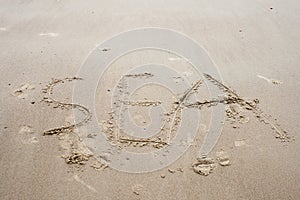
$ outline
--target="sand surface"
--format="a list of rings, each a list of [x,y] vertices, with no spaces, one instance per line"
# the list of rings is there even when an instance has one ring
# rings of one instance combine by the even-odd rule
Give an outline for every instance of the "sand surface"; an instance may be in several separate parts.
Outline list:
[[[183,199],[300,199],[300,127],[299,123],[300,113],[299,105],[300,99],[300,27],[300,2],[296,0],[278,1],[263,0],[197,1],[146,1],[142,0],[122,1],[82,1],[50,0],[36,1],[24,0],[16,1],[0,0],[0,83],[1,87],[0,132],[0,199]],[[158,27],[170,29],[183,33],[199,43],[207,52],[210,58],[217,67],[225,84],[237,91],[243,98],[253,100],[258,99],[260,108],[290,136],[289,142],[280,140],[270,125],[263,123],[260,116],[235,104],[230,106],[220,139],[209,155],[214,161],[200,161],[193,167],[211,115],[210,108],[201,111],[203,116],[196,138],[188,150],[177,160],[168,166],[153,172],[135,174],[119,171],[109,167],[109,161],[104,154],[98,160],[81,141],[80,134],[93,138],[95,133],[85,128],[86,124],[72,132],[59,135],[43,135],[43,131],[62,126],[66,127],[72,124],[73,118],[72,112],[67,105],[56,104],[48,100],[41,101],[47,93],[43,93],[53,78],[61,80],[76,75],[92,50],[100,43],[116,34],[140,27]],[[129,55],[110,66],[103,76],[95,95],[95,108],[87,108],[96,110],[99,124],[106,134],[114,134],[110,103],[113,89],[125,71],[146,61],[162,61],[182,71],[183,76],[189,77],[189,66],[181,60],[165,52],[146,52]],[[136,107],[130,110],[137,127],[144,127],[152,122],[147,112],[147,106],[156,106],[160,104],[172,107],[171,91],[156,87],[138,90],[132,98],[137,101],[144,98],[160,100]],[[53,89],[53,96],[61,101],[71,102],[73,81],[66,81]],[[138,143],[122,149],[133,151],[137,145],[139,151],[150,151],[153,146]],[[204,87],[198,94],[199,98],[207,99],[210,95]],[[238,119],[233,117],[234,113],[238,113]]]

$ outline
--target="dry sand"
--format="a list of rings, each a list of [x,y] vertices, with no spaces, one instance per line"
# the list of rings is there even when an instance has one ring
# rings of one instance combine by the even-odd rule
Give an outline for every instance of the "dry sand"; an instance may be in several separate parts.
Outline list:
[[[252,1],[248,0],[212,1],[68,1],[63,0],[41,1],[7,1],[0,1],[0,83],[1,87],[0,156],[0,199],[300,199],[300,151],[299,132],[300,72],[299,68],[300,58],[300,2],[296,0],[280,1]],[[104,154],[96,157],[77,135],[82,132],[91,138],[96,137],[86,129],[84,124],[78,129],[72,129],[59,135],[43,135],[43,131],[62,126],[71,128],[74,121],[71,110],[57,103],[41,101],[45,95],[42,89],[51,82],[51,78],[62,79],[75,76],[89,54],[96,45],[116,34],[135,28],[152,26],[172,29],[184,33],[202,45],[209,54],[211,60],[217,65],[224,82],[246,99],[253,100],[269,116],[264,116],[238,104],[228,106],[222,136],[207,159],[197,159],[197,154],[209,121],[210,114],[209,109],[203,110],[203,118],[196,139],[186,153],[169,166],[154,172],[135,174],[122,172],[110,168],[108,155]],[[114,134],[113,114],[109,114],[113,87],[119,80],[124,70],[147,61],[162,61],[178,69],[184,69],[182,73],[184,77],[191,77],[193,73],[187,64],[177,57],[161,52],[150,51],[129,56],[114,63],[105,73],[97,88],[96,101],[97,116],[100,124],[106,134]],[[172,102],[176,102],[169,92],[160,88],[148,88],[148,92],[139,89],[133,97],[137,102],[142,98],[145,103],[126,103],[134,108],[131,112],[135,123],[142,127],[152,123],[146,111],[149,106],[163,105],[172,108]],[[71,102],[73,81],[56,86],[53,96],[63,102]],[[162,146],[148,145],[144,142],[133,142],[130,147],[123,144],[122,149],[146,151]],[[292,138],[284,142],[275,132],[278,127]],[[198,97],[203,100],[208,100],[208,91],[200,87]],[[180,77],[173,77],[176,83],[180,82]],[[274,126],[264,118],[270,118]],[[158,98],[160,101],[149,101]]]

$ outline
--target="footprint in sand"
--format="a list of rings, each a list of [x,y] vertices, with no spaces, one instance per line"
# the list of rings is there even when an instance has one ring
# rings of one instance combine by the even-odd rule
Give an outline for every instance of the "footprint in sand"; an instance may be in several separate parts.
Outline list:
[[[56,37],[60,34],[56,33],[51,32],[47,33],[40,33],[39,36],[43,36],[52,37]]]
[[[0,27],[0,31],[4,31],[3,32],[7,31],[7,28],[5,27]]]
[[[19,131],[19,134],[24,134],[22,135],[29,134],[33,134],[34,132],[32,126],[28,125],[24,125],[23,127],[22,125]]]
[[[35,85],[33,84],[26,83],[26,84],[21,85],[19,88],[13,91],[12,95],[20,99],[25,99],[28,95],[29,92],[35,89]]]
[[[226,151],[220,150],[222,151],[216,152],[216,159],[221,166],[229,166],[230,164],[229,155]]]
[[[278,80],[265,77],[261,75],[257,75],[257,77],[262,79],[268,82],[269,83],[276,85],[281,84],[282,84],[282,81]]]
[[[39,142],[37,138],[34,135],[34,131],[32,126],[28,125],[25,125],[21,126],[21,127],[19,131],[19,135],[21,136],[22,143],[25,144],[34,144]]]
[[[239,147],[244,146],[246,145],[246,141],[245,140],[247,139],[242,139],[234,141],[234,143],[235,147]]]

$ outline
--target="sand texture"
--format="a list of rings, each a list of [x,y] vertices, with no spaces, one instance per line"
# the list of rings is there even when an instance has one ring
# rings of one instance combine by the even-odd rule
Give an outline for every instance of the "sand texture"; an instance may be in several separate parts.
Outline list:
[[[295,0],[279,1],[272,0],[186,1],[175,0],[159,1],[134,0],[126,1],[116,0],[108,1],[22,0],[16,1],[0,0],[0,83],[1,87],[0,132],[0,199],[125,199],[165,200],[218,199],[282,199],[295,200],[300,199],[300,127],[299,123],[300,115],[300,1]],[[88,86],[95,79],[79,74],[87,64],[101,66],[102,60],[92,61],[95,52],[107,57],[130,43],[119,41],[116,48],[108,46],[100,49],[98,45],[117,34],[142,27],[158,27],[173,30],[183,34],[199,44],[207,56],[209,63],[216,67],[220,77],[207,71],[199,73],[187,59],[167,50],[148,49],[130,52],[111,63],[102,73],[95,88]],[[201,146],[210,130],[216,127],[221,127],[220,137],[213,137],[212,146]],[[216,115],[222,114],[222,121],[216,123],[211,120]],[[93,106],[86,100],[92,92]],[[155,83],[160,80],[166,87]]]

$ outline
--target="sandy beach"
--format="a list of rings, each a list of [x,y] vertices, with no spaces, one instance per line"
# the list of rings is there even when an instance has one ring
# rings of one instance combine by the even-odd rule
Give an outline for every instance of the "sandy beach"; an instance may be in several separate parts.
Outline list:
[[[120,1],[23,0],[16,1],[0,0],[0,83],[1,87],[0,132],[0,199],[150,199],[179,200],[204,199],[300,199],[300,127],[299,123],[300,113],[299,105],[300,99],[300,2],[296,0],[278,1],[274,0],[186,1],[150,1],[140,0]],[[137,48],[148,43],[161,45],[161,49]],[[136,48],[115,59],[117,54],[128,48]]]

